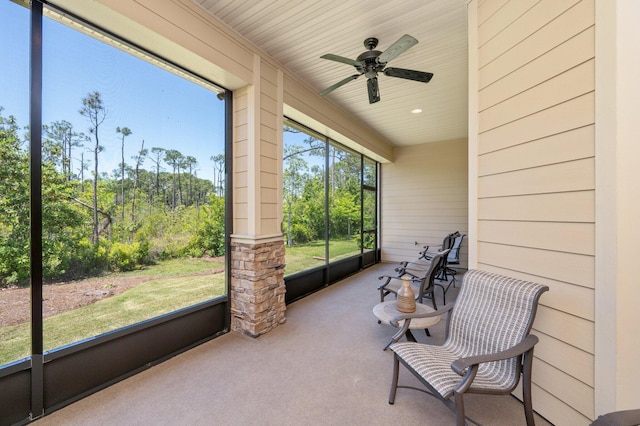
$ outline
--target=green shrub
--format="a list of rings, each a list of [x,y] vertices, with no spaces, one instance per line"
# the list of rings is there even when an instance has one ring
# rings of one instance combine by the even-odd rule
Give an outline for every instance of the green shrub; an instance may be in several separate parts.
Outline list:
[[[307,243],[313,240],[313,231],[309,227],[304,224],[298,223],[294,223],[291,227],[291,237],[295,244]]]
[[[200,218],[189,242],[181,254],[194,257],[200,257],[205,254],[212,256],[220,256],[225,254],[224,200],[222,198],[213,196],[208,205],[201,206]]]
[[[138,265],[143,264],[148,254],[148,245],[142,244],[138,242],[130,243],[121,243],[117,242],[112,244],[111,248],[108,255],[108,263],[110,268],[117,271],[131,271]]]
[[[0,287],[13,286],[11,285],[25,286],[29,286],[30,268],[30,261],[28,247],[24,248],[14,247],[8,244],[0,244]]]

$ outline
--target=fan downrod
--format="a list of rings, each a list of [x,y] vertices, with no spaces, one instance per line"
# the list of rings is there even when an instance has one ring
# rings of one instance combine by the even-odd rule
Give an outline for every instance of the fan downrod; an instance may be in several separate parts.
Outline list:
[[[372,50],[376,48],[378,44],[378,39],[373,37],[371,37],[364,40],[364,45],[368,50]]]

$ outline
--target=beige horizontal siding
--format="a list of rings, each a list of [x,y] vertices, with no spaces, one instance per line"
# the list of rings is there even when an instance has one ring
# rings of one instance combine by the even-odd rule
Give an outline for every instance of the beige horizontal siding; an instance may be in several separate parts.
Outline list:
[[[545,54],[534,59],[500,79],[485,87],[479,93],[481,94],[478,105],[479,111],[483,111],[487,108],[556,76],[594,57],[595,35],[595,30],[592,26],[555,47]]]
[[[478,175],[482,176],[558,163],[593,157],[594,153],[594,139],[595,125],[590,125],[574,130],[553,135],[544,138],[514,146],[509,149],[494,151],[478,157]]]
[[[525,247],[560,252],[571,253],[594,256],[595,232],[593,223],[540,222],[514,221],[492,221],[486,220],[479,223],[478,233],[482,241],[505,245]]]
[[[477,176],[477,267],[549,285],[550,291],[542,296],[533,332],[541,339],[535,350],[533,396],[535,409],[553,423],[565,425],[586,425],[595,415],[594,392],[595,313],[594,300],[595,275],[595,121],[594,0],[551,0],[529,1],[511,0],[507,2],[478,2],[478,31],[476,45],[478,56],[478,91]]]
[[[478,200],[478,206],[479,220],[515,220],[538,221],[583,222],[594,222],[595,216],[593,207],[595,204],[595,190],[552,193],[526,195],[518,195],[496,198],[484,198]]]
[[[479,28],[485,28],[491,25],[495,27],[493,37],[485,42],[479,40],[480,49],[478,49],[479,65],[481,67],[494,58],[498,57],[510,49],[516,44],[525,38],[529,37],[538,31],[552,19],[561,14],[578,2],[580,0],[538,0],[534,2],[530,1],[524,2],[509,2],[507,7],[501,9],[485,24],[481,24]],[[499,16],[505,21],[506,25],[502,25],[496,21]],[[515,11],[509,10],[511,8],[519,8]],[[514,20],[513,16],[520,16]],[[496,29],[502,30],[496,33]]]
[[[480,4],[483,6],[478,10],[478,23],[481,25],[501,8],[510,1],[508,0],[480,0]]]
[[[483,132],[530,115],[547,108],[551,105],[557,105],[593,91],[595,64],[593,58],[558,75],[512,97],[481,112],[479,118],[480,126],[478,131]]]
[[[392,262],[414,259],[424,245],[439,246],[447,234],[456,231],[466,233],[468,218],[467,161],[467,140],[456,140],[395,149],[395,162],[382,165],[381,202],[381,212],[384,223],[381,236],[382,244],[382,260]],[[466,268],[468,247],[464,239],[460,252],[461,266]]]
[[[524,272],[533,275],[541,276],[551,279],[570,283],[594,289],[594,257],[570,253],[520,247],[489,243],[479,241],[478,246],[478,263],[492,265],[506,269]]]
[[[536,384],[541,387],[554,396],[561,399],[584,416],[590,418],[594,418],[594,397],[593,388],[574,378],[564,372],[545,362],[535,359],[533,367],[537,373],[536,378]]]
[[[510,1],[505,3],[481,24],[478,26],[478,44],[481,46],[492,40],[499,34],[504,31],[505,27],[509,27],[514,20],[513,16],[520,16],[535,5],[541,1],[539,0],[522,0],[518,1]]]
[[[513,47],[500,56],[493,58],[487,58],[488,62],[479,72],[479,89],[483,88],[523,66],[534,59],[544,54],[588,28],[594,25],[594,0],[582,0],[562,14],[548,21],[537,31],[529,36],[523,33],[523,40],[504,40]],[[523,16],[523,20],[529,18]]]
[[[594,158],[589,158],[575,161],[549,165],[532,169],[517,170],[496,175],[484,176],[479,178],[478,191],[479,196],[483,198],[516,195],[593,190],[595,185],[595,179]]]
[[[588,353],[594,353],[594,341],[591,337],[594,332],[594,325],[593,321],[586,320],[583,318],[568,314],[566,312],[551,308],[541,305],[539,309],[540,317],[536,321],[535,328],[559,340]]]
[[[507,122],[503,125],[480,134],[479,153],[482,154],[520,144],[593,124],[595,120],[594,99],[594,93],[589,93],[559,104],[551,106],[516,121]]]
[[[540,342],[536,347],[535,352],[535,357],[563,371],[567,374],[579,380],[592,387],[594,386],[595,380],[593,371],[594,367],[594,355],[544,333],[534,329],[533,333],[539,338]]]
[[[248,188],[250,184],[249,180],[248,147],[248,111],[249,98],[247,89],[244,89],[233,92],[234,100],[233,104],[234,114],[233,127],[234,125],[233,160],[233,182],[234,218],[233,217],[234,229],[237,232],[247,233],[249,221],[249,195]]]
[[[561,399],[542,388],[535,383],[532,386],[532,396],[534,408],[539,412],[538,407],[545,407],[544,417],[553,424],[560,426],[584,426],[591,423],[590,419],[586,416],[580,413]],[[519,388],[513,393],[517,396],[522,399],[522,395]]]

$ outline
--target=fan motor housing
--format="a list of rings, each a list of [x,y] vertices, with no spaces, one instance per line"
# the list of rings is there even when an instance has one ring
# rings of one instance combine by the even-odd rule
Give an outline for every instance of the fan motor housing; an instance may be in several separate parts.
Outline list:
[[[370,61],[375,63],[375,62],[378,57],[383,52],[375,50],[369,50],[371,51],[366,51],[359,55],[356,59],[357,61],[366,63]]]

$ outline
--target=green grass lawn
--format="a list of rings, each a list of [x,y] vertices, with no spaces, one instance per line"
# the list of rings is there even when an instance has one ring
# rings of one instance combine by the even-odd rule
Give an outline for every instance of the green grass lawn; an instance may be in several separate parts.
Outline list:
[[[161,261],[142,270],[111,274],[106,277],[153,277],[153,279],[140,284],[122,293],[83,307],[46,318],[44,322],[44,347],[46,351],[96,336],[211,299],[225,294],[225,273],[203,274],[208,271],[225,267],[224,263],[198,259],[176,259],[165,261]],[[26,357],[30,354],[31,335],[30,323],[0,328],[0,365]],[[323,265],[325,261],[325,246],[323,240],[302,245],[286,248],[286,265],[285,275]],[[329,245],[330,259],[334,261],[361,253],[356,240],[332,240]]]
[[[117,295],[77,309],[46,318],[44,322],[44,350],[49,350],[95,336],[214,298],[225,293],[225,274],[187,275],[224,267],[223,263],[192,259],[163,261],[142,270],[113,275],[141,276],[156,277]],[[0,328],[0,365],[17,360],[30,354],[30,323]]]
[[[285,275],[291,274],[325,264],[325,241],[315,241],[301,245],[295,245],[292,247],[285,247],[285,260],[286,262]],[[339,260],[345,258],[356,255],[360,253],[358,242],[352,239],[344,240],[330,240],[329,245],[329,253],[331,261]]]

